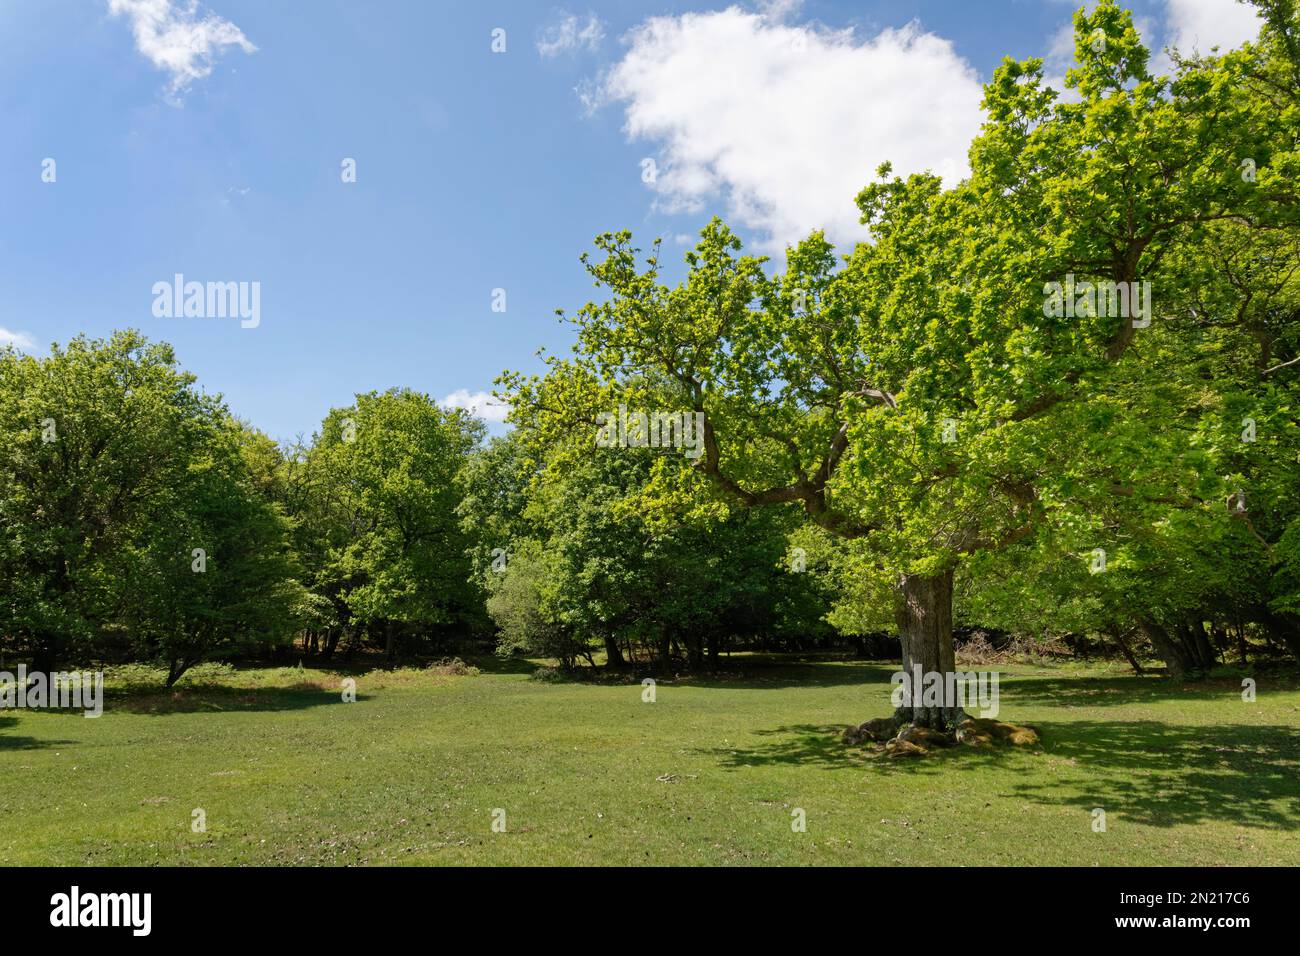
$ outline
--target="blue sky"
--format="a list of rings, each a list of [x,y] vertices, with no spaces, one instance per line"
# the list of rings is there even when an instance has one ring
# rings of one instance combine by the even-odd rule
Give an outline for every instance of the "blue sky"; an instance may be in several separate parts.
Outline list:
[[[1048,74],[1063,69],[1061,31],[1074,5],[1046,0],[914,0],[740,4],[610,2],[588,4],[210,0],[0,0],[0,339],[38,353],[52,342],[131,326],[175,345],[181,362],[235,411],[279,439],[312,432],[327,411],[362,391],[404,384],[437,397],[484,392],[503,368],[538,370],[535,349],[567,350],[570,335],[553,310],[577,308],[595,292],[576,258],[601,231],[629,227],[644,241],[663,235],[674,255],[712,214],[723,214],[754,247],[771,252],[818,224],[843,243],[856,239],[851,198],[881,159],[960,176],[966,142],[978,121],[978,87],[1003,55],[1049,57]],[[261,324],[248,330],[232,319],[154,317],[152,286],[180,272],[189,280],[260,282]],[[1252,26],[1230,0],[1152,0],[1131,4],[1153,42],[1238,42]],[[343,159],[356,160],[356,183],[341,182]],[[490,49],[496,28],[505,29],[505,53]],[[506,290],[506,312],[490,308],[497,288]],[[55,182],[41,181],[46,158],[55,160]],[[644,160],[655,162],[654,182],[643,179]]]

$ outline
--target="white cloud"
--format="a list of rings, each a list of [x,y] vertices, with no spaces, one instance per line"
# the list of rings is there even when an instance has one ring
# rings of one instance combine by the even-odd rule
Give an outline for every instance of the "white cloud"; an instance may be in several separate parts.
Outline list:
[[[35,343],[30,334],[19,331],[12,331],[4,327],[0,327],[0,348],[11,345],[22,351],[29,351],[35,348]]]
[[[1065,73],[1075,66],[1075,29],[1072,19],[1067,19],[1050,39],[1048,49],[1044,57],[1044,79],[1046,84],[1060,93],[1062,102],[1079,102],[1081,98],[1076,90],[1067,89],[1065,82]],[[1161,53],[1157,52],[1159,32],[1156,23],[1151,18],[1134,14],[1133,23],[1142,41],[1153,52],[1148,68],[1155,74],[1171,72],[1171,62]],[[1088,0],[1080,5],[1090,14],[1096,9],[1096,0]]]
[[[951,185],[968,172],[966,151],[981,122],[981,79],[947,40],[912,25],[861,39],[852,31],[786,23],[793,4],[771,4],[771,14],[732,7],[722,11],[648,19],[625,38],[629,50],[602,78],[602,102],[624,104],[628,137],[658,143],[657,208],[669,212],[701,210],[709,200],[724,196],[730,218],[759,231],[777,248],[822,227],[834,241],[845,243],[866,237],[853,199],[882,161],[890,160],[899,174],[931,169]]]
[[[1257,37],[1261,22],[1252,6],[1231,0],[1166,0],[1163,21],[1135,15],[1134,24],[1151,53],[1148,70],[1157,75],[1169,75],[1175,71],[1174,63],[1164,48],[1177,47],[1185,56],[1194,52],[1207,53],[1216,45],[1223,50],[1231,49]],[[1074,26],[1067,19],[1049,41],[1045,58],[1046,83],[1063,93],[1063,100],[1078,101],[1076,92],[1064,90],[1064,72],[1074,65]],[[1088,0],[1083,5],[1089,12],[1096,8],[1096,0]]]
[[[480,391],[472,393],[465,389],[457,389],[438,402],[442,407],[450,409],[460,408],[465,409],[472,415],[488,422],[504,422],[509,409],[509,405],[496,399],[488,392]]]
[[[585,20],[573,14],[562,13],[557,21],[547,26],[542,32],[536,44],[539,54],[544,58],[556,57],[562,54],[574,53],[584,49],[594,52],[599,46],[605,35],[603,24],[594,14],[589,14]]]
[[[1167,0],[1167,43],[1185,54],[1193,52],[1209,53],[1211,47],[1217,45],[1225,50],[1236,47],[1257,37],[1261,23],[1254,7],[1231,0]]]
[[[108,12],[114,16],[126,15],[130,20],[137,50],[156,66],[170,73],[169,97],[175,101],[195,80],[204,78],[212,72],[214,59],[228,46],[237,46],[250,55],[257,49],[234,24],[212,13],[201,14],[197,0],[108,0]]]

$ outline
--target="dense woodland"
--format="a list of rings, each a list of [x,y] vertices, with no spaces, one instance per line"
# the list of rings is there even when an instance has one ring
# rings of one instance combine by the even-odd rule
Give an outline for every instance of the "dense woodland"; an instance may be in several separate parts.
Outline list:
[[[407,388],[366,394],[329,414],[311,439],[281,446],[241,420],[179,367],[171,348],[133,331],[69,342],[38,355],[0,350],[0,656],[45,671],[98,661],[160,661],[173,681],[204,659],[382,653],[392,661],[491,641],[500,653],[552,656],[565,667],[709,668],[735,648],[880,650],[896,634],[904,663],[952,671],[955,628],[1105,648],[1138,666],[1155,657],[1175,676],[1196,676],[1223,662],[1300,654],[1300,18],[1291,0],[1271,0],[1260,42],[1223,55],[1176,60],[1172,76],[1154,77],[1128,12],[1108,1],[1076,15],[1077,61],[1062,95],[1045,86],[1041,61],[1004,61],[985,90],[986,123],[970,150],[971,176],[956,185],[883,167],[856,199],[873,241],[839,251],[814,233],[777,263],[749,254],[721,220],[704,228],[679,282],[662,278],[658,243],[639,250],[628,232],[604,234],[583,261],[601,296],[573,313],[574,354],[548,357],[545,375],[503,374],[499,391],[511,405],[511,432],[488,441],[483,424]],[[702,414],[702,449],[598,446],[600,415],[618,407]],[[1150,289],[1150,322],[1100,306],[1082,284]],[[1078,301],[1053,309],[1048,289],[1069,279]]]

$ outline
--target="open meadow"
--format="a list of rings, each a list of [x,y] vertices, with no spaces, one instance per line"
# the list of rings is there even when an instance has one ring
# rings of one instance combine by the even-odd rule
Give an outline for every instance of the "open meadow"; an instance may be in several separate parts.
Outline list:
[[[1292,671],[1260,676],[1256,702],[1242,702],[1239,676],[1192,683],[1130,676],[1111,666],[1032,665],[1008,667],[1002,674],[1001,713],[1042,732],[1041,748],[948,751],[919,760],[897,761],[840,742],[846,724],[887,714],[891,664],[833,660],[785,661],[752,657],[725,676],[658,683],[654,703],[643,702],[641,684],[538,680],[533,663],[478,660],[481,672],[456,675],[435,668],[356,672],[357,701],[342,701],[340,671],[201,667],[166,693],[114,676],[102,718],[38,711],[5,716],[0,731],[0,864],[943,864],[947,865],[1300,864],[1300,682]],[[1095,808],[1105,809],[1106,831],[1093,832]],[[193,832],[193,811],[203,810],[207,832]],[[806,833],[791,828],[799,808],[806,812]],[[504,810],[504,832],[493,832],[493,810]]]

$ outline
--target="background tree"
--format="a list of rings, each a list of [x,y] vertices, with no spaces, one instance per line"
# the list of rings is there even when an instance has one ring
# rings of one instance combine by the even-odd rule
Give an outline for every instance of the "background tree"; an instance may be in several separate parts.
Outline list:
[[[359,395],[354,406],[331,411],[308,455],[306,464],[309,507],[303,519],[319,538],[308,546],[314,557],[314,591],[337,599],[346,621],[382,641],[390,660],[404,637],[433,642],[483,625],[482,594],[471,580],[467,539],[456,512],[462,497],[457,475],[482,437],[483,426],[462,410],[443,410],[426,395],[398,389]]]

